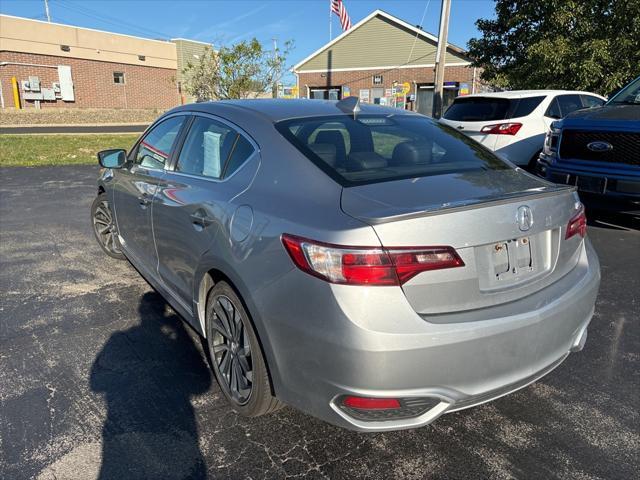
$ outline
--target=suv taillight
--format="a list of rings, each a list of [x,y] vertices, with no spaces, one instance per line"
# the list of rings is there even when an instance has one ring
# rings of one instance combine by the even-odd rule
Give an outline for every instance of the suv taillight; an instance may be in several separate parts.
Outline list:
[[[516,135],[522,126],[522,123],[503,123],[497,124],[487,125],[481,128],[481,133],[493,134]]]
[[[332,283],[355,285],[371,285],[375,286],[394,285],[401,285],[423,271],[443,269],[464,266],[464,262],[453,248],[448,246],[414,247],[410,248],[402,247],[385,248],[381,247],[353,247],[328,244],[283,233],[282,242],[297,267],[310,274]]]
[[[580,204],[576,213],[572,216],[567,225],[565,239],[569,239],[577,234],[578,235],[583,238],[586,236],[587,226],[587,220],[584,205]]]

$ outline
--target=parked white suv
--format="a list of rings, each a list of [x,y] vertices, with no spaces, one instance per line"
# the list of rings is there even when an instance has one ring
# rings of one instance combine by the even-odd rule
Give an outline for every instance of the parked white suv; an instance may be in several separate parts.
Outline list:
[[[439,121],[445,124],[454,127],[514,164],[533,169],[544,142],[545,135],[553,121],[564,117],[575,110],[600,106],[607,100],[603,97],[589,92],[554,90],[522,90],[479,94],[457,97]]]

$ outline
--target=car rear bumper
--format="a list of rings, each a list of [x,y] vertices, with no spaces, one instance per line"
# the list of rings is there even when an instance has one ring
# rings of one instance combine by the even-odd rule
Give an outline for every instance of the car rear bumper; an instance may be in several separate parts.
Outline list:
[[[295,270],[278,282],[278,290],[289,288],[288,301],[274,304],[273,291],[265,291],[259,296],[270,304],[263,304],[267,348],[277,396],[287,403],[333,424],[360,431],[384,431],[418,427],[428,424],[443,414],[487,402],[530,384],[559,365],[570,352],[581,348],[586,338],[586,330],[593,313],[600,278],[598,258],[587,240],[579,261],[566,282],[559,281],[548,288],[534,309],[515,301],[509,315],[487,317],[487,312],[479,313],[479,320],[456,323],[430,323],[413,311],[401,290],[396,287],[357,287],[330,285]],[[414,416],[396,419],[377,415],[364,419],[342,406],[341,398],[345,395],[400,398]]]

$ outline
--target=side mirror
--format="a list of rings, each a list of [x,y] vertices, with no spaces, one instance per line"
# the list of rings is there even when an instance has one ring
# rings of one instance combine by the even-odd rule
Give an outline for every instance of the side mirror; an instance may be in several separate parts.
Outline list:
[[[97,154],[99,163],[102,167],[107,168],[117,169],[122,167],[126,162],[126,151],[123,149],[110,149],[101,151]]]

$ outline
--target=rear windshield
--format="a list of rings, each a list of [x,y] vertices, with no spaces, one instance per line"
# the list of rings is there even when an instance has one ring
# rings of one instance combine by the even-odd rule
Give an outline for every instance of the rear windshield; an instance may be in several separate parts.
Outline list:
[[[519,99],[512,99],[481,97],[468,97],[456,98],[454,102],[444,114],[443,118],[454,121],[489,121],[502,120],[510,118],[517,118],[529,115],[543,100],[545,96],[537,96],[533,97],[526,97]]]
[[[350,115],[315,117],[289,120],[278,123],[275,128],[308,158],[343,186],[352,186],[392,180],[447,174],[467,171],[509,169],[509,166],[476,142],[451,128],[425,117],[416,115],[392,115],[361,115],[355,119]]]
[[[487,121],[502,120],[506,118],[510,107],[510,103],[509,99],[493,98],[468,97],[470,98],[456,98],[453,103],[447,110],[443,116],[446,119],[456,121]]]

